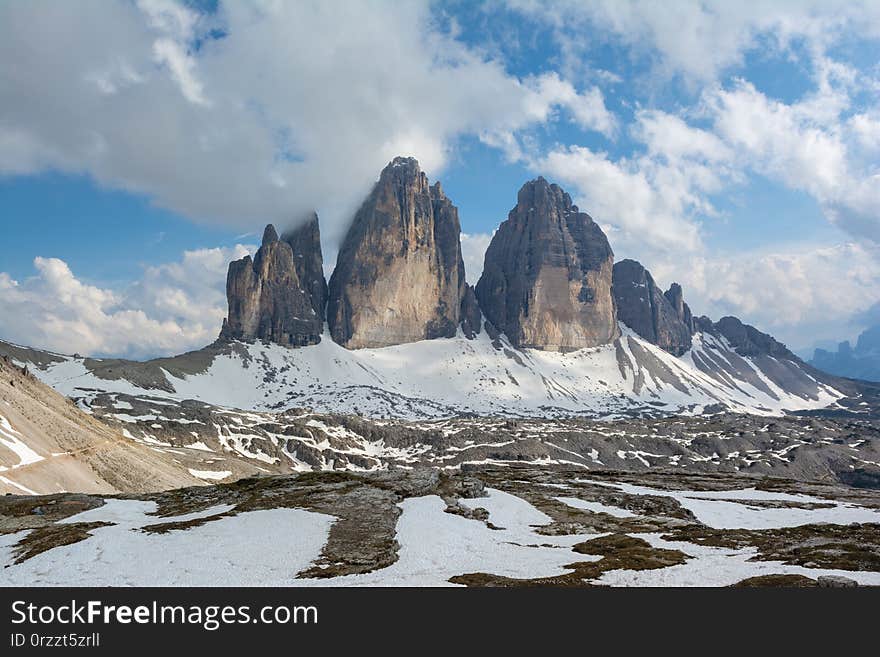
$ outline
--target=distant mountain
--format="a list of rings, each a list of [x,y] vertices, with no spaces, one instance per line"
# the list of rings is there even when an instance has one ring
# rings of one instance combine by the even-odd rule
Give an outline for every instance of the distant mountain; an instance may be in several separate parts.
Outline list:
[[[855,348],[851,346],[849,341],[840,342],[836,352],[817,348],[810,362],[811,365],[823,371],[839,376],[876,382],[880,382],[880,324],[866,330],[859,335]]]

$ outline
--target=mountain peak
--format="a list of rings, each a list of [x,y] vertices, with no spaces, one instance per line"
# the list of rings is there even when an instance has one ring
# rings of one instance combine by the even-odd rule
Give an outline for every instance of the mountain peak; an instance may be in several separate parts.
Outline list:
[[[323,329],[323,306],[326,295],[323,277],[316,214],[313,220],[280,240],[272,223],[265,228],[262,244],[253,259],[249,256],[230,263],[227,280],[228,317],[224,322],[221,334],[221,339],[262,340],[288,346],[304,346],[318,343]]]
[[[543,176],[539,176],[523,184],[517,195],[517,205],[529,208],[538,208],[549,205],[557,207],[563,214],[567,212],[578,212],[577,206],[573,206],[570,196],[557,184],[548,182]]]
[[[262,241],[262,245],[265,246],[274,242],[278,242],[279,238],[278,234],[273,224],[268,224],[264,230]]]
[[[333,340],[349,348],[381,347],[433,338],[454,336],[460,321],[462,301],[466,288],[460,241],[460,227],[457,209],[444,194],[439,184],[432,186],[413,157],[397,157],[383,170],[377,183],[356,214],[340,250],[329,288],[328,319]]]
[[[568,194],[559,186],[539,177],[524,184],[519,191],[516,206],[496,232],[486,253],[484,270],[475,291],[486,318],[516,346],[559,351],[567,351],[609,343],[618,336],[616,314],[611,294],[613,252],[601,228],[586,214],[580,213]]]
[[[691,348],[693,331],[693,323],[689,309],[683,300],[681,287],[676,284],[672,285],[667,293],[662,292],[647,269],[640,262],[630,259],[624,259],[614,264],[613,273],[613,291],[619,319],[644,339],[677,356],[681,355]]]

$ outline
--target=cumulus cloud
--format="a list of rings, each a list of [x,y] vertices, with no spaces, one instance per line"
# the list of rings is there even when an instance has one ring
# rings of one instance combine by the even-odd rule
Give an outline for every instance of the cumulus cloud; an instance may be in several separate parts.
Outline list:
[[[715,317],[732,313],[801,345],[852,332],[851,317],[876,303],[880,285],[880,182],[873,153],[876,124],[872,110],[852,114],[853,77],[848,69],[823,59],[816,65],[816,89],[796,102],[786,103],[768,97],[749,82],[737,80],[728,86],[713,84],[701,95],[699,106],[675,115],[658,110],[637,110],[629,133],[642,149],[640,154],[617,158],[579,146],[558,146],[531,165],[573,186],[573,196],[606,228],[617,254],[642,260],[661,282],[682,282],[694,310]],[[843,230],[841,244],[799,244],[795,235],[791,244],[767,245],[763,250],[741,253],[709,252],[702,239],[707,223],[719,214],[712,203],[718,193],[727,193],[755,173],[812,196],[830,221]]]
[[[119,291],[82,282],[63,260],[38,257],[34,260],[36,275],[18,282],[7,273],[0,272],[0,335],[11,341],[66,353],[77,352],[89,355],[104,355],[142,358],[172,354],[201,347],[215,340],[226,312],[225,273],[229,261],[252,252],[252,248],[239,245],[233,248],[204,249],[184,252],[181,261],[147,268],[140,280]]]
[[[742,64],[747,53],[760,47],[764,51],[787,52],[793,43],[805,43],[812,52],[823,52],[843,38],[855,36],[880,37],[880,5],[870,0],[799,0],[783,2],[776,0],[753,0],[749,2],[731,2],[727,0],[703,0],[699,2],[659,2],[648,0],[508,0],[511,6],[527,16],[551,25],[563,51],[571,57],[579,58],[592,42],[606,34],[655,60],[656,68],[669,75],[679,74],[699,83],[715,80],[725,70]],[[590,34],[591,39],[584,39],[584,33]]]
[[[605,154],[578,145],[553,149],[532,165],[553,178],[573,187],[572,192],[580,206],[592,216],[606,231],[616,252],[655,250],[666,253],[683,253],[699,251],[703,246],[697,214],[712,214],[714,210],[706,197],[707,193],[718,190],[720,184],[719,175],[703,164],[689,160],[670,165],[649,156],[614,160]]]
[[[649,264],[658,284],[666,286],[675,280],[683,285],[687,302],[697,314],[706,314],[715,319],[725,315],[738,316],[796,347],[808,346],[821,339],[837,339],[853,332],[852,318],[864,312],[877,302],[880,285],[880,250],[874,246],[849,242],[830,246],[806,244],[773,246],[734,254],[702,254],[679,260],[660,260]]]
[[[706,111],[714,122],[716,132],[734,151],[740,164],[781,181],[789,188],[805,191],[817,200],[831,220],[856,236],[880,242],[880,178],[871,162],[860,162],[850,150],[853,138],[863,141],[870,135],[872,125],[867,118],[856,119],[850,128],[839,116],[849,103],[839,98],[836,92],[825,96],[812,96],[801,102],[789,104],[770,99],[748,82],[740,81],[731,89],[715,89],[705,94]]]
[[[270,221],[285,227],[314,206],[320,211],[325,254],[334,254],[354,210],[386,162],[399,153],[416,155],[433,179],[438,177],[459,137],[470,134],[530,168],[567,186],[579,205],[605,228],[618,255],[640,258],[658,275],[689,285],[695,311],[716,315],[735,311],[758,324],[788,332],[795,320],[808,330],[822,322],[823,308],[848,316],[868,307],[880,234],[880,116],[873,107],[858,106],[853,99],[880,88],[870,71],[858,71],[828,55],[842,39],[880,38],[880,3],[831,0],[665,3],[648,0],[510,0],[510,5],[532,20],[551,26],[563,59],[580,60],[559,70],[584,72],[586,51],[596,40],[611,39],[654,61],[652,79],[669,82],[661,73],[687,79],[694,106],[659,109],[628,102],[634,117],[629,126],[607,109],[603,92],[578,80],[600,80],[622,92],[620,71],[596,71],[581,77],[540,69],[531,75],[513,76],[503,62],[464,44],[424,0],[400,3],[221,1],[216,12],[204,13],[176,0],[88,1],[77,3],[0,3],[0,175],[26,175],[50,170],[89,175],[104,185],[139,193],[187,217],[251,229]],[[146,270],[141,280],[121,290],[85,284],[59,260],[37,260],[37,276],[19,282],[0,273],[0,332],[16,339],[68,349],[72,339],[81,351],[141,355],[191,348],[212,340],[223,314],[222,283],[229,252],[212,251],[187,253],[180,262]],[[708,253],[703,236],[717,212],[717,198],[755,173],[812,196],[835,225],[848,232],[855,244],[792,246],[744,254]],[[774,99],[749,81],[724,78],[758,48],[765,54],[807,58],[815,89],[796,101]],[[548,123],[562,121],[616,140],[622,134],[635,146],[629,150],[588,148],[582,142],[547,145],[538,135]],[[490,234],[465,234],[461,239],[469,282],[478,280]],[[139,334],[140,348],[119,327]],[[761,276],[761,290],[749,289],[754,276]]]
[[[91,175],[102,184],[147,195],[157,203],[192,218],[248,227],[271,221],[284,226],[314,207],[319,208],[329,251],[338,244],[353,211],[384,164],[397,154],[412,154],[436,178],[458,136],[471,134],[513,153],[520,153],[523,133],[547,121],[563,120],[610,135],[616,124],[597,88],[578,89],[554,72],[522,78],[508,74],[502,64],[472,50],[437,23],[427,0],[398,3],[306,2],[220,2],[215,13],[200,13],[174,0],[55,3],[49,12],[42,3],[0,3],[0,175],[30,174],[50,169]]]

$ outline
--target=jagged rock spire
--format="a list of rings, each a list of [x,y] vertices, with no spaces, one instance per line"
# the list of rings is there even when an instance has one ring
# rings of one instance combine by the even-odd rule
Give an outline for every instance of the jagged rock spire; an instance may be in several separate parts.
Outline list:
[[[228,316],[221,332],[221,339],[262,340],[288,346],[302,346],[319,343],[323,329],[326,288],[321,267],[322,262],[317,219],[315,214],[306,224],[287,235],[285,240],[279,239],[276,229],[270,224],[265,227],[261,246],[253,259],[249,256],[230,264],[227,279]]]
[[[276,230],[273,224],[268,224],[264,230],[262,241],[262,246],[266,246],[274,242],[278,242],[279,238]]]
[[[693,321],[690,310],[684,302],[680,285],[673,284],[666,293],[662,293],[648,270],[637,261],[626,259],[615,264],[613,271],[613,289],[619,319],[641,337],[650,342],[677,356],[681,355],[691,348],[693,330]]]
[[[317,213],[313,212],[299,226],[282,234],[282,240],[289,244],[293,252],[294,258],[294,266],[303,289],[309,296],[312,306],[322,326],[326,318],[327,292],[328,288],[324,274],[320,230]]]

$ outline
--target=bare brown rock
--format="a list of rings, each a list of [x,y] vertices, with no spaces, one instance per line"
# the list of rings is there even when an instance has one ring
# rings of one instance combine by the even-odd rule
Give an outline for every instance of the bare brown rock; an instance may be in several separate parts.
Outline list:
[[[445,195],[438,182],[431,186],[415,159],[397,157],[383,170],[370,195],[358,211],[343,243],[329,287],[328,320],[333,340],[350,349],[380,347],[429,339],[454,336],[460,321],[461,305],[466,287],[460,244],[460,227],[457,209]]]
[[[309,290],[301,279],[297,269],[307,273],[315,256],[313,252],[295,255],[290,243],[280,240],[273,226],[269,225],[265,230],[262,245],[253,259],[249,256],[230,264],[227,282],[229,314],[221,333],[221,339],[253,340],[258,339],[288,346],[301,346],[319,343],[323,327],[323,317],[316,308],[324,307],[321,299],[314,299],[310,291],[315,286],[320,292],[321,286],[311,279]],[[307,240],[303,238],[293,244],[304,244]]]
[[[517,205],[498,229],[486,253],[484,270],[476,289],[476,295],[486,319],[506,335],[515,346],[557,351],[567,351],[609,343],[618,336],[617,317],[611,293],[613,253],[603,231],[587,214],[580,212],[561,188],[540,177],[525,184],[519,192]]]
[[[627,259],[616,263],[613,270],[613,290],[619,319],[641,337],[650,342],[677,356],[684,354],[692,346],[693,320],[689,309],[683,300],[680,287],[675,283],[665,295],[656,284],[649,271],[636,261]]]

